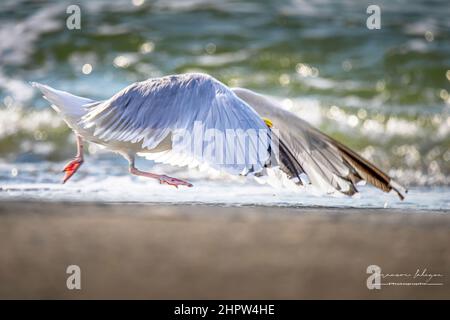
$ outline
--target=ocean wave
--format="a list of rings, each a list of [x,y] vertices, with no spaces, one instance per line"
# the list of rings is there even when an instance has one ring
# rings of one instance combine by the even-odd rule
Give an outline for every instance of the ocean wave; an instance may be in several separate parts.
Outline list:
[[[450,116],[445,121],[437,120],[434,115],[428,118],[410,119],[400,118],[396,116],[387,116],[377,113],[371,116],[363,109],[356,110],[340,108],[334,105],[330,107],[322,105],[316,98],[283,99],[271,97],[279,102],[282,107],[296,114],[316,126],[359,151],[367,158],[385,168],[392,168],[390,174],[399,180],[411,185],[450,185],[450,154],[449,149],[443,146],[450,144]],[[63,159],[70,156],[74,151],[74,140],[73,135],[56,113],[51,108],[31,111],[21,108],[0,109],[0,153],[4,159],[17,159],[23,161],[33,159],[38,160]],[[94,147],[88,148],[88,153],[95,155],[99,149]]]
[[[263,0],[247,1],[180,0],[160,1],[80,1],[82,13],[82,30],[67,30],[65,23],[67,2],[49,1],[40,2],[4,1],[0,4],[0,141],[0,160],[16,164],[61,161],[72,156],[74,152],[73,134],[27,82],[36,81],[94,99],[105,99],[131,82],[174,73],[200,71],[208,73],[230,86],[243,86],[273,97],[283,106],[335,138],[350,146],[406,184],[419,186],[450,185],[450,71],[448,67],[450,28],[445,1],[436,1],[433,6],[421,1],[410,1],[407,6],[401,2],[380,1],[383,12],[383,29],[379,31],[366,30],[363,18],[367,4],[351,1],[335,2],[330,0],[310,1],[288,0],[278,3]],[[88,151],[91,157],[102,159],[105,155],[92,145]]]

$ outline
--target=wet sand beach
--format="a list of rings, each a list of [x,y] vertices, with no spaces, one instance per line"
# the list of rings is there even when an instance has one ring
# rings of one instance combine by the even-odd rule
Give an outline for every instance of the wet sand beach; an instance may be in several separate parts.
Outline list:
[[[0,203],[0,298],[70,298],[207,299],[253,299],[366,298],[370,299],[391,298],[450,298],[448,278],[450,274],[450,217],[446,211],[411,211],[388,209],[362,209],[246,207],[229,207],[190,205],[124,204],[25,202],[4,202]],[[378,265],[385,274],[412,274],[401,278],[390,277],[389,281],[418,282],[420,277],[412,278],[419,268],[420,274],[443,274],[429,282],[443,284],[423,286],[412,285],[382,286],[381,290],[368,290],[366,269],[370,265]],[[66,286],[66,269],[68,265],[78,265],[81,269],[81,290],[68,290]]]

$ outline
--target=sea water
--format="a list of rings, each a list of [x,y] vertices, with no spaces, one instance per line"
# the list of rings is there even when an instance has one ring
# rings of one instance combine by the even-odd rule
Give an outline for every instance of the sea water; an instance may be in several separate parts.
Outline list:
[[[296,0],[272,1],[251,1],[175,0],[134,2],[129,0],[109,1],[81,1],[81,30],[69,30],[66,26],[68,2],[54,1],[31,2],[4,0],[0,5],[0,199],[30,199],[123,202],[145,202],[288,205],[307,205],[412,208],[449,210],[450,191],[450,8],[446,1],[378,1],[381,11],[381,30],[369,30],[366,26],[368,1],[306,1]],[[105,154],[94,145],[87,147],[86,163],[67,185],[61,185],[61,166],[75,154],[74,135],[28,82],[37,81],[93,99],[105,99],[132,82],[168,74],[192,72],[207,72],[229,86],[242,86],[271,96],[286,108],[355,150],[387,172],[411,191],[402,203],[392,194],[385,194],[369,186],[357,187],[362,193],[352,198],[324,195],[307,188],[296,190],[279,189],[257,183],[251,179],[213,178],[197,172],[140,162],[142,168],[185,178],[194,183],[193,189],[162,186],[153,181],[128,175],[126,162],[114,155]]]

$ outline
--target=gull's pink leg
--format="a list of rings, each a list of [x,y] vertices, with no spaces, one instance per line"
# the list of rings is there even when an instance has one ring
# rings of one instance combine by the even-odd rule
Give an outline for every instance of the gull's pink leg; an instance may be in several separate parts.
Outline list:
[[[74,159],[67,164],[62,171],[65,172],[65,175],[62,182],[63,184],[71,178],[79,168],[82,164],[84,160],[83,155],[83,144],[82,137],[78,135],[76,136],[77,140],[77,153]]]
[[[194,186],[190,183],[186,181],[164,175],[160,175],[148,172],[144,172],[139,170],[140,169],[135,168],[133,159],[131,159],[130,162],[129,172],[134,175],[146,177],[155,179],[159,180],[160,184],[166,184],[174,186],[177,188],[181,185],[191,187]]]

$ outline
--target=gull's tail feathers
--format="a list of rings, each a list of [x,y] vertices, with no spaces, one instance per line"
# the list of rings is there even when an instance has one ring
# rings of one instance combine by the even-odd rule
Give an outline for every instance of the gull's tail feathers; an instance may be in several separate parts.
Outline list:
[[[93,103],[95,103],[95,101],[87,98],[76,96],[67,92],[55,89],[47,85],[42,84],[35,82],[29,83],[34,87],[39,89],[42,93],[44,98],[49,101],[54,109],[63,116],[66,120],[73,121],[78,121],[87,111],[87,107]]]

